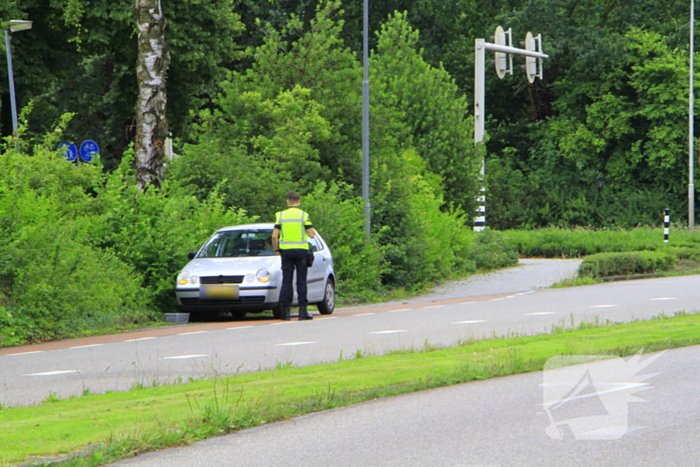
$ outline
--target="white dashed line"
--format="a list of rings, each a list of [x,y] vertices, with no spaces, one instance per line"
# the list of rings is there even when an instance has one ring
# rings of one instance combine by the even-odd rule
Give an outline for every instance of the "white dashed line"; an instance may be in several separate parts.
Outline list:
[[[201,358],[206,357],[209,355],[207,354],[193,354],[189,355],[184,355],[176,356],[162,357],[159,359],[164,360],[179,360],[184,359]]]
[[[600,305],[596,305],[589,307],[592,308],[608,308],[620,306],[616,304],[602,304]]]
[[[22,375],[25,376],[50,376],[66,374],[78,373],[81,371],[77,370],[58,370],[56,371],[51,371],[39,373],[28,374]]]
[[[151,340],[156,339],[156,337],[143,337],[145,338],[141,338],[125,340],[124,342],[136,342],[140,341]]]
[[[5,355],[8,356],[19,356],[35,354],[43,353],[43,351],[31,351],[29,352],[17,353]]]
[[[315,344],[317,342],[313,341],[302,341],[298,342],[291,342],[287,343],[273,344],[276,346],[294,346],[311,344]]]
[[[375,314],[376,313],[370,312],[372,313],[364,313],[352,315],[353,316],[367,316]]]
[[[441,308],[445,306],[446,305],[437,305],[433,306],[424,307],[422,308],[426,309]]]
[[[385,334],[400,333],[407,332],[407,330],[385,330],[381,331],[378,331],[370,332],[370,334]]]
[[[494,299],[488,300],[492,302],[495,301],[502,301],[506,299],[504,298],[496,298],[498,299]]]
[[[532,316],[547,315],[556,314],[556,312],[530,312],[532,313],[527,313],[524,315]]]
[[[226,328],[227,330],[231,330],[246,329],[251,328],[254,326],[242,326],[240,327],[236,327]],[[277,324],[279,324],[278,322]]]
[[[465,321],[460,321],[454,322],[451,324],[470,324],[483,323],[487,321],[485,320],[463,320]]]
[[[398,310],[390,310],[389,312],[393,313],[400,312],[408,311],[411,309],[400,309]]]
[[[660,297],[656,298],[653,298],[649,300],[656,301],[662,301],[671,300],[675,300],[678,298],[676,297]]]
[[[104,344],[94,344],[90,345],[87,345],[70,347],[70,349],[80,349],[96,347],[102,346]]]
[[[206,331],[192,331],[194,332],[190,332],[180,333],[176,335],[182,336],[198,334],[202,334],[208,332]]]

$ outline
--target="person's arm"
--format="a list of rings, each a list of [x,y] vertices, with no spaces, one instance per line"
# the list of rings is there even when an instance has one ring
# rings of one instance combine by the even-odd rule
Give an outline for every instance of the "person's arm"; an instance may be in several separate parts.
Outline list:
[[[311,238],[314,238],[316,234],[316,232],[314,228],[312,227],[308,228],[306,230],[307,235]]]
[[[279,233],[280,233],[279,229],[275,228],[274,227],[272,234],[272,244],[273,250],[277,253],[279,253]]]

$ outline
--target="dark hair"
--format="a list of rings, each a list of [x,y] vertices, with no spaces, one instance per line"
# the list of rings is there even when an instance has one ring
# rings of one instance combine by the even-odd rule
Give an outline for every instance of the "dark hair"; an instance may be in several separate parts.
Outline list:
[[[290,192],[286,195],[286,199],[293,202],[297,202],[300,200],[300,196],[298,193],[294,192]]]

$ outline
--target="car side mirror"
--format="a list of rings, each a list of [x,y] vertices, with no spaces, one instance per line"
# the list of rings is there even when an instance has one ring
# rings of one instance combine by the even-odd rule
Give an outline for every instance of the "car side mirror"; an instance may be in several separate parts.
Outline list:
[[[194,258],[197,254],[197,252],[189,252],[187,256],[189,260],[194,259]]]

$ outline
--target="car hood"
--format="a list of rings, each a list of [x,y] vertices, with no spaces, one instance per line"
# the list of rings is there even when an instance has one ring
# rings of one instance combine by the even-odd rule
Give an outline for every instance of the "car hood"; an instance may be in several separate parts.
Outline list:
[[[233,275],[242,275],[250,273],[255,273],[259,270],[264,268],[271,269],[279,269],[281,266],[280,256],[266,256],[264,257],[249,257],[227,258],[196,258],[190,261],[183,269],[188,271],[191,275],[204,276]]]

